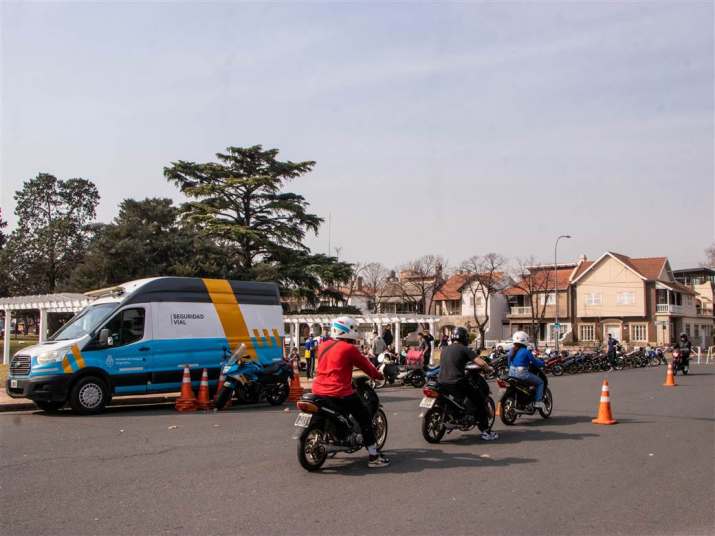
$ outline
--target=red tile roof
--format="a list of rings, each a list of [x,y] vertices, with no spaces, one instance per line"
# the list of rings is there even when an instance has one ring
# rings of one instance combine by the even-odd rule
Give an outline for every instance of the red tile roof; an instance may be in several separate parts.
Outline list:
[[[607,254],[618,260],[633,271],[647,280],[652,281],[657,280],[667,261],[667,257],[632,258],[625,255],[609,251]],[[572,279],[580,277],[586,270],[593,266],[594,262],[590,261],[585,261],[576,269]]]
[[[450,277],[435,294],[434,300],[438,301],[449,300],[461,300],[461,289],[467,282],[470,277],[466,274],[455,274]]]
[[[554,272],[556,272],[556,289],[560,291],[568,289],[571,275],[574,269],[572,268],[559,268],[555,271],[548,266],[529,268],[531,275],[531,280],[523,279],[511,287],[505,289],[504,294],[508,296],[524,295],[528,293],[526,289],[530,289],[534,292],[538,292],[540,289],[554,291]]]

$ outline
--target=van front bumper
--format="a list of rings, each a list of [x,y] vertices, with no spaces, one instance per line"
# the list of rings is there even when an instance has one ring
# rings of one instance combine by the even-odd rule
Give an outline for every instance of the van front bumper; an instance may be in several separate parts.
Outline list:
[[[6,380],[6,391],[9,396],[13,398],[27,398],[34,401],[55,401],[59,402],[67,399],[67,389],[70,375],[51,375],[53,376],[29,377],[11,377]]]

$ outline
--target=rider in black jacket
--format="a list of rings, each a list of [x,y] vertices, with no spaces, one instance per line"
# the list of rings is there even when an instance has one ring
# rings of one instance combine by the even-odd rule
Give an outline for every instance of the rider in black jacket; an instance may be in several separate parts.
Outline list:
[[[680,336],[679,340],[674,347],[674,349],[679,349],[681,352],[681,359],[683,370],[687,373],[689,369],[689,363],[690,355],[692,348],[692,344],[688,337],[687,333],[683,332]]]

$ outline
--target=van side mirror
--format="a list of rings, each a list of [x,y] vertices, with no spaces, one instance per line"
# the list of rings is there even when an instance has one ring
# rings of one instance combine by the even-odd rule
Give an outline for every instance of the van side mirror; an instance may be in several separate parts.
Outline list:
[[[112,346],[113,342],[112,338],[110,336],[110,331],[108,328],[104,328],[99,331],[98,341],[99,345],[104,346]]]

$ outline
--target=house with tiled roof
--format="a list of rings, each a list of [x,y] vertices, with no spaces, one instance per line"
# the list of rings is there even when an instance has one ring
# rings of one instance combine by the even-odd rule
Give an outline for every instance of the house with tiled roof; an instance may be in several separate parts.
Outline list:
[[[474,333],[478,331],[474,312],[481,323],[487,322],[485,328],[485,340],[487,344],[492,341],[500,341],[506,336],[504,331],[503,320],[507,312],[507,306],[506,297],[500,292],[486,297],[479,287],[483,279],[489,277],[488,274],[478,274],[462,272],[457,272],[447,279],[434,296],[434,313],[440,316],[440,331],[447,333],[456,326],[463,326]],[[512,281],[506,274],[499,272],[492,272],[491,279],[497,281],[495,286],[499,288],[505,288],[511,285]],[[491,288],[489,283],[485,282],[486,288]]]
[[[583,261],[575,268],[570,281],[570,318],[573,329],[572,337],[575,343],[590,344],[602,343],[610,333],[619,340],[635,345],[644,345],[648,343],[671,344],[682,331],[694,336],[695,326],[700,330],[706,323],[701,313],[696,306],[696,291],[676,281],[667,257],[636,258],[609,251],[594,261]],[[712,341],[712,319],[705,328],[708,340]]]
[[[562,340],[571,330],[571,308],[569,296],[570,279],[581,263],[566,263],[555,265],[527,266],[514,284],[504,290],[508,308],[504,321],[507,336],[517,331],[526,331],[533,340],[549,344],[555,342],[555,332],[554,325],[556,321],[558,303],[558,316],[561,327]]]

